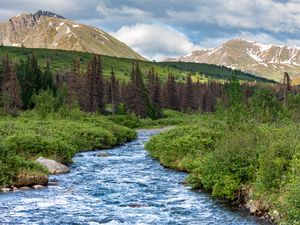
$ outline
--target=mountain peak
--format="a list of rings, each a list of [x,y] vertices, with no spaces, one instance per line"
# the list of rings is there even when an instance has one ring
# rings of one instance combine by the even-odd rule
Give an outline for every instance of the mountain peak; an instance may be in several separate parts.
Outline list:
[[[22,46],[30,48],[44,48],[66,50],[79,51],[112,56],[144,60],[144,58],[130,48],[107,33],[99,29],[82,24],[66,19],[61,16],[51,12],[42,10],[38,10],[36,13],[22,14],[12,17],[6,22],[0,24],[0,42],[5,46],[13,46],[18,47]]]
[[[37,12],[33,14],[35,17],[45,16],[46,17],[51,17],[56,18],[65,19],[65,18],[59,15],[49,11],[39,10]]]
[[[213,64],[226,66],[234,69],[238,69],[271,79],[280,80],[284,72],[288,72],[292,77],[299,74],[300,66],[300,48],[283,45],[267,44],[262,44],[255,41],[240,39],[234,39],[228,41],[217,48],[210,50],[197,50],[187,55],[174,59],[169,59],[166,61],[178,61]]]

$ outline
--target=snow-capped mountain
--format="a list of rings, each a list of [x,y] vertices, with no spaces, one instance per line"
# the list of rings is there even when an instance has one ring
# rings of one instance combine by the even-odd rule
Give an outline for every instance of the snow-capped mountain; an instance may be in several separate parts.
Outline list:
[[[209,49],[197,50],[185,56],[166,60],[164,61],[178,61],[189,62],[204,63],[222,65],[229,67],[238,69],[271,79],[281,80],[284,72],[288,72],[292,77],[300,74],[300,48],[277,45],[266,45],[251,41],[239,39],[226,42],[216,49]]]
[[[10,18],[8,22],[0,23],[0,43],[6,46],[14,46],[18,47],[23,46],[30,48],[45,48],[54,49],[71,50],[87,52],[120,57],[140,59],[144,59],[144,58],[127,46],[102,30],[68,20],[61,16],[51,12],[39,10],[39,11],[33,14],[21,14],[14,17]]]

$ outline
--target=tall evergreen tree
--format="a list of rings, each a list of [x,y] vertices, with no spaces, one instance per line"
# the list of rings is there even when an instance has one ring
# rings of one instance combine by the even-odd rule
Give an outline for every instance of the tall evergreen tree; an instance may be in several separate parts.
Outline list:
[[[92,60],[89,62],[88,67],[86,79],[86,89],[88,97],[87,102],[87,111],[92,112],[96,112],[98,109],[100,112],[104,111],[104,104],[103,100],[104,96],[104,83],[102,75],[102,63],[100,57],[94,56]]]
[[[41,88],[42,90],[46,90],[49,89],[55,93],[55,87],[53,83],[53,77],[52,72],[51,70],[49,61],[46,61],[46,65],[44,69],[44,71],[42,75]]]
[[[7,76],[3,83],[2,90],[2,101],[4,110],[12,115],[17,115],[20,108],[21,108],[20,89],[19,81],[18,81],[16,73],[16,69],[14,65],[10,62],[8,60],[7,69],[6,67]]]
[[[21,97],[23,105],[23,109],[28,109],[33,108],[34,104],[33,105],[32,97],[35,92],[34,77],[31,73],[31,67],[30,58],[29,55],[26,61],[21,60],[17,68],[17,76],[20,83],[21,89]]]
[[[184,111],[190,110],[194,110],[198,107],[195,106],[194,100],[194,96],[193,85],[192,80],[190,74],[187,78],[187,80],[185,86],[185,91],[184,96],[183,107]]]
[[[169,75],[167,81],[166,85],[166,89],[167,97],[166,95],[167,101],[167,108],[180,111],[179,102],[179,100],[177,92],[175,79],[173,75]]]
[[[110,97],[110,101],[112,105],[112,114],[115,114],[117,112],[119,104],[119,84],[115,76],[113,69],[112,68],[111,75],[109,84],[110,88],[109,86]]]
[[[161,107],[161,85],[160,80],[158,74],[156,74],[154,78],[154,82],[153,91],[151,94],[151,99],[152,103],[159,107]]]
[[[131,82],[129,86],[128,105],[128,107],[130,111],[135,113],[136,115],[144,118],[148,116],[147,109],[147,100],[149,103],[149,98],[148,93],[144,85],[141,73],[138,62],[134,63],[136,64],[133,63],[132,67],[131,78]]]

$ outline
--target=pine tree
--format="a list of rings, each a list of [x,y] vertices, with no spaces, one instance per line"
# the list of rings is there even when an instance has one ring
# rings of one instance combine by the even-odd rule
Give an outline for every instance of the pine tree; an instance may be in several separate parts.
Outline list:
[[[100,112],[104,112],[105,105],[104,100],[105,86],[103,76],[103,66],[102,61],[99,55],[96,59],[96,79],[97,99],[97,103],[98,109]]]
[[[110,89],[109,87],[110,92],[110,101],[112,105],[112,112],[113,116],[117,111],[119,106],[119,84],[115,76],[113,69],[112,68],[110,82],[109,81]]]
[[[10,70],[9,59],[8,55],[4,55],[2,58],[2,71],[0,75],[0,92],[1,94],[1,89],[3,86],[4,82],[7,77],[9,77]]]
[[[287,104],[287,97],[288,93],[290,93],[292,89],[291,80],[287,72],[285,72],[284,74],[283,87],[284,85],[283,90],[283,102],[284,108]]]
[[[148,116],[147,111],[147,105],[146,101],[147,95],[146,88],[145,88],[141,74],[141,70],[140,72],[138,61],[135,65],[134,62],[132,66],[131,78],[131,82],[129,86],[129,92],[128,107],[130,111],[143,118],[147,117]]]
[[[2,88],[2,100],[4,111],[11,114],[12,115],[18,115],[19,109],[21,108],[20,89],[19,81],[18,81],[16,73],[16,69],[14,65],[10,62],[8,60],[7,69],[6,67],[7,76],[5,80],[4,81]]]
[[[170,75],[169,74],[168,79],[166,85],[166,91],[167,97],[166,95],[167,101],[167,108],[179,111],[179,100],[177,92],[175,79],[174,76]]]
[[[105,111],[104,110],[104,104],[103,100],[104,96],[104,84],[102,74],[102,63],[100,57],[94,56],[92,60],[89,62],[88,67],[87,73],[86,80],[87,102],[87,111],[91,112],[95,112],[98,110],[101,112]]]
[[[20,83],[21,89],[21,97],[23,104],[23,109],[31,109],[35,106],[31,98],[34,94],[39,92],[39,90],[46,89],[50,87],[54,90],[54,86],[52,82],[52,76],[50,81],[51,72],[49,67],[46,72],[46,79],[44,79],[44,75],[41,70],[38,64],[38,62],[34,53],[31,57],[29,56],[26,61],[21,60],[20,63],[17,68],[17,76]]]
[[[79,82],[80,76],[81,76],[80,71],[80,60],[77,58],[78,59],[74,60],[71,71],[67,75],[67,97],[66,102],[68,107],[70,108],[75,104],[78,102],[80,104],[79,98],[83,96],[81,95],[84,95],[85,91],[82,91],[80,86],[85,86],[84,84]]]
[[[152,103],[159,107],[161,107],[161,87],[160,80],[158,74],[156,74],[154,78],[153,94],[152,92],[151,95],[151,99]]]
[[[148,73],[148,79],[147,88],[150,95],[151,102],[157,107],[160,107],[161,105],[161,86],[160,81],[158,75],[159,74],[156,74],[153,67],[152,67],[150,71]]]
[[[43,73],[41,87],[42,90],[47,90],[49,89],[55,93],[55,87],[53,83],[53,77],[52,72],[51,70],[49,61],[46,61],[46,65]]]
[[[195,104],[194,103],[194,98],[193,85],[192,80],[190,74],[187,78],[187,81],[185,85],[185,94],[183,103],[183,107],[184,111],[188,111],[189,109],[191,110],[195,110],[196,108]]]

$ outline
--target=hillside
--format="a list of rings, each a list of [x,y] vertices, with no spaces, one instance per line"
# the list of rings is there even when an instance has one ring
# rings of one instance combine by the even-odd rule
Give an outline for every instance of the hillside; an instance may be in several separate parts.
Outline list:
[[[18,62],[22,59],[26,59],[30,55],[34,53],[40,61],[41,66],[45,65],[46,60],[50,61],[52,69],[56,72],[59,72],[69,70],[75,58],[80,58],[83,71],[86,67],[86,64],[91,58],[93,54],[73,51],[54,50],[44,49],[34,49],[2,46],[0,49],[0,56],[7,54],[12,58],[14,62]],[[199,75],[205,74],[206,79],[217,79],[226,80],[230,77],[232,70],[228,68],[205,64],[174,62],[176,63],[162,63],[146,61],[139,61],[141,70],[145,74],[153,67],[160,76],[163,81],[167,78],[168,74],[173,74],[177,80],[181,80],[185,78],[187,74],[193,74],[203,78]],[[104,76],[109,76],[112,68],[113,68],[118,78],[125,81],[129,80],[133,59],[112,57],[108,56],[102,56],[104,71]],[[274,82],[272,81],[241,72],[239,72],[239,79],[241,80],[263,82]]]
[[[292,78],[299,76],[300,66],[300,48],[295,48],[286,46],[274,45],[264,45],[253,41],[249,41],[241,39],[237,39],[226,42],[216,49],[203,49],[197,50],[185,56],[173,59],[168,59],[165,61],[176,61],[214,64],[217,65],[221,65],[235,69],[239,69],[246,72],[277,81],[281,80],[284,72],[288,72]]]
[[[228,68],[229,67],[215,65],[211,64],[200,63],[178,62],[161,62],[160,65],[163,65],[171,67],[182,70],[190,71],[195,74],[200,73],[204,75],[207,77],[220,80],[226,80],[230,77],[232,73],[232,69]],[[246,73],[238,70],[237,73],[237,78],[240,80],[255,81],[260,82],[275,83],[275,81],[267,79],[267,78],[256,76],[249,73]]]
[[[82,24],[80,24],[53,13],[40,10],[34,14],[21,14],[13,17],[4,23],[0,23],[0,43],[6,46],[13,46],[18,47],[23,46],[31,48],[43,48],[52,49],[73,50],[93,53],[112,56],[139,59],[144,59],[144,58],[127,46],[107,33],[99,29]]]

